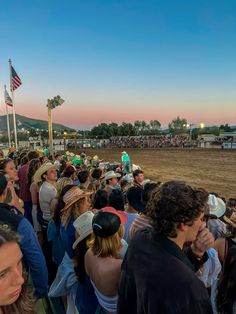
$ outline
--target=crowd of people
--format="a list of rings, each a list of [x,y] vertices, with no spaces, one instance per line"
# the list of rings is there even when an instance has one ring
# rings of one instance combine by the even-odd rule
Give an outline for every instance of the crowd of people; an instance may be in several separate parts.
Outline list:
[[[170,135],[162,135],[158,136],[121,136],[111,137],[110,140],[110,145],[111,147],[120,148],[151,148],[172,147],[182,147],[189,146],[191,143],[189,136],[179,135],[172,136]]]
[[[193,187],[181,181],[155,182],[145,179],[143,170],[137,169],[130,173],[128,158],[123,151],[122,162],[113,170],[101,166],[96,157],[96,163],[86,162],[86,156],[82,156],[79,163],[73,164],[67,156],[57,155],[53,157],[39,156],[38,151],[22,151],[17,159],[12,155],[0,159],[0,313],[21,313],[115,314],[194,313],[236,314],[236,197],[226,200],[216,193]],[[187,138],[171,138],[169,143],[183,143]],[[127,138],[128,145],[137,145],[131,138]],[[165,141],[164,138],[153,138],[153,141]],[[42,309],[43,304],[47,304],[47,311]],[[150,139],[142,137],[143,142]]]

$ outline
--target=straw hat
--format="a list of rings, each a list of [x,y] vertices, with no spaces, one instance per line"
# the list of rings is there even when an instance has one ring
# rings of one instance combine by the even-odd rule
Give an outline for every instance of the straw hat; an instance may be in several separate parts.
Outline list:
[[[224,221],[229,224],[234,228],[236,228],[236,212],[233,212],[230,217],[224,216],[223,217]]]
[[[221,198],[219,198],[212,194],[210,194],[208,198],[209,212],[212,215],[214,215],[219,218],[220,217],[224,214],[226,210],[226,206],[224,202]]]
[[[64,208],[61,210],[63,211],[70,207],[70,206],[76,202],[80,199],[84,198],[93,194],[93,191],[87,190],[82,190],[77,186],[75,186],[68,190],[63,197],[63,200],[65,204]]]
[[[41,176],[47,172],[47,171],[51,169],[55,169],[55,170],[57,169],[55,165],[54,165],[50,162],[47,162],[43,163],[35,173],[34,176],[34,182],[37,183],[41,182],[42,180]]]
[[[73,225],[76,230],[77,234],[78,232],[78,237],[74,243],[72,247],[75,249],[79,242],[80,242],[93,232],[92,223],[94,215],[94,213],[90,211],[87,211],[81,215],[74,221]]]

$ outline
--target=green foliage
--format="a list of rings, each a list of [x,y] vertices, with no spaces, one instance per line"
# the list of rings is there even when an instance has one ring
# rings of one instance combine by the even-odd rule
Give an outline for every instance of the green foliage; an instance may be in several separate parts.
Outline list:
[[[93,137],[104,138],[108,138],[114,136],[124,136],[145,135],[153,135],[158,134],[160,133],[160,129],[161,123],[157,120],[152,120],[149,124],[144,121],[135,121],[134,124],[130,123],[122,122],[121,126],[114,122],[109,124],[103,123],[100,124],[92,128],[89,135]]]
[[[187,132],[187,128],[188,128],[187,124],[187,120],[184,118],[176,117],[178,118],[173,119],[169,124],[169,129],[170,133],[174,134],[178,134],[182,133]]]
[[[232,131],[231,127],[227,124],[223,125],[220,125],[219,130],[222,132],[232,132]]]

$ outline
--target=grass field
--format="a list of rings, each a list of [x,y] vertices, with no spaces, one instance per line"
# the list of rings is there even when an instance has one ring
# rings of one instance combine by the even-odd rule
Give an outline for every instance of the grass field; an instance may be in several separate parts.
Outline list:
[[[145,173],[145,177],[150,179],[164,182],[173,179],[183,180],[194,186],[206,188],[210,192],[218,192],[223,198],[236,197],[236,151],[231,150],[209,149],[126,149],[132,159],[133,163],[141,166]],[[96,154],[101,158],[111,162],[116,161],[120,162],[120,158],[122,149],[87,149],[85,154],[92,156]]]

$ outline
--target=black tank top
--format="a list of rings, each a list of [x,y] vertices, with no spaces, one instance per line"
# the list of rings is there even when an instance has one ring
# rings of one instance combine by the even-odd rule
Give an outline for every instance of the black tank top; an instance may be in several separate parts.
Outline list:
[[[234,241],[230,238],[225,238],[225,252],[224,256],[225,254],[224,258],[227,256],[228,252],[231,247],[236,246],[236,242]]]

